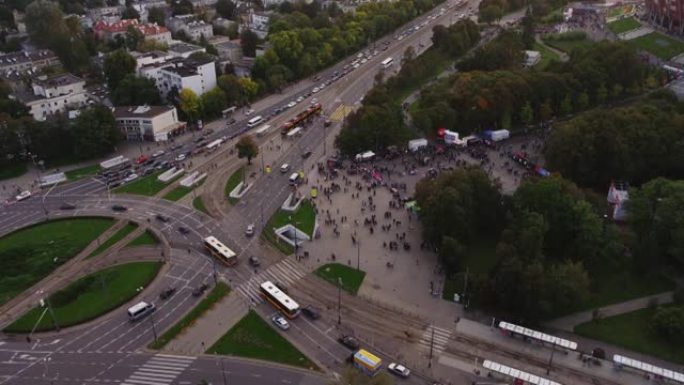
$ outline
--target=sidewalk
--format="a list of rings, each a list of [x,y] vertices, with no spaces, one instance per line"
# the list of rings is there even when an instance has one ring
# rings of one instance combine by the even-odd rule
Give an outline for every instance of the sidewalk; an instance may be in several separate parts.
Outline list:
[[[631,312],[648,307],[651,301],[656,301],[659,305],[673,302],[673,292],[669,291],[664,293],[643,297],[628,301],[599,308],[601,318],[605,318],[617,315]],[[567,316],[555,319],[545,323],[544,326],[554,329],[572,332],[577,325],[593,320],[593,309],[572,314]]]

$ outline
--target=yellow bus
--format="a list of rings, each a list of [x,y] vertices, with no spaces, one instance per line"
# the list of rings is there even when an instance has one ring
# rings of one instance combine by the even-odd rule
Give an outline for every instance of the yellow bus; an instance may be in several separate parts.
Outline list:
[[[204,238],[204,247],[209,251],[212,256],[220,261],[224,264],[228,266],[234,266],[237,262],[237,257],[236,253],[222,243],[214,236],[211,236]]]
[[[296,318],[300,312],[300,308],[297,303],[270,281],[266,281],[260,285],[260,292],[263,297],[282,312],[286,316],[291,319]]]

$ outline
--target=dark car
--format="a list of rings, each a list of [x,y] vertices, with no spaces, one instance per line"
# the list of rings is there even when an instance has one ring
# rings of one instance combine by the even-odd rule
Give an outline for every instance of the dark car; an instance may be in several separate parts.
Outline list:
[[[178,231],[182,234],[184,235],[190,233],[190,230],[185,227],[182,227],[182,226],[178,228]]]
[[[354,337],[352,336],[341,336],[338,340],[339,342],[345,346],[350,349],[355,350],[359,349],[360,345],[359,341]]]
[[[321,317],[320,310],[312,305],[308,305],[303,308],[302,309],[302,313],[309,318],[313,320],[319,319]]]
[[[192,295],[196,297],[200,296],[208,289],[209,285],[205,283],[200,286],[194,289],[192,293]]]
[[[250,256],[249,259],[249,264],[254,267],[256,267],[260,266],[260,262],[257,257],[253,256]]]
[[[114,211],[118,212],[122,212],[127,211],[127,207],[126,207],[122,205],[114,205],[110,208]]]
[[[235,123],[236,123],[236,119],[235,118],[231,118],[231,119],[227,121],[227,125],[231,125]]]
[[[305,159],[309,158],[312,154],[312,152],[310,151],[306,151],[306,152],[302,154],[302,158]]]
[[[165,223],[169,221],[169,218],[164,216],[160,214],[158,214],[154,217],[158,220]]]
[[[61,210],[72,210],[76,208],[77,207],[73,204],[64,202],[60,207]]]
[[[173,294],[178,290],[174,287],[163,290],[159,295],[160,299],[165,300],[173,296]]]

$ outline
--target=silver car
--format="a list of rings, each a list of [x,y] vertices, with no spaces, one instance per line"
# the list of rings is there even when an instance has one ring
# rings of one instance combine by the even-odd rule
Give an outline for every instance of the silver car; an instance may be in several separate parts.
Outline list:
[[[272,317],[272,322],[279,328],[285,331],[289,329],[290,328],[290,324],[288,322],[283,316],[279,315],[276,315]]]

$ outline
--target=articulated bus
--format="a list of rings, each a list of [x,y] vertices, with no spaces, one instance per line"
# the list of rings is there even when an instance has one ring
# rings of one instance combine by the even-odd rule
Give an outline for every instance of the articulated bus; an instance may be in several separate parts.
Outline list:
[[[213,257],[217,259],[227,266],[234,266],[237,262],[237,257],[236,253],[222,243],[214,236],[211,236],[204,238],[204,245]]]
[[[295,318],[299,315],[300,311],[299,305],[286,294],[270,281],[266,281],[260,285],[260,294],[268,301],[282,312],[286,316],[291,319]]]
[[[316,115],[320,115],[322,111],[322,106],[320,103],[316,103],[305,110],[299,113],[298,115],[282,125],[281,128],[281,135],[286,135],[293,129],[299,125],[299,124],[304,122]]]

